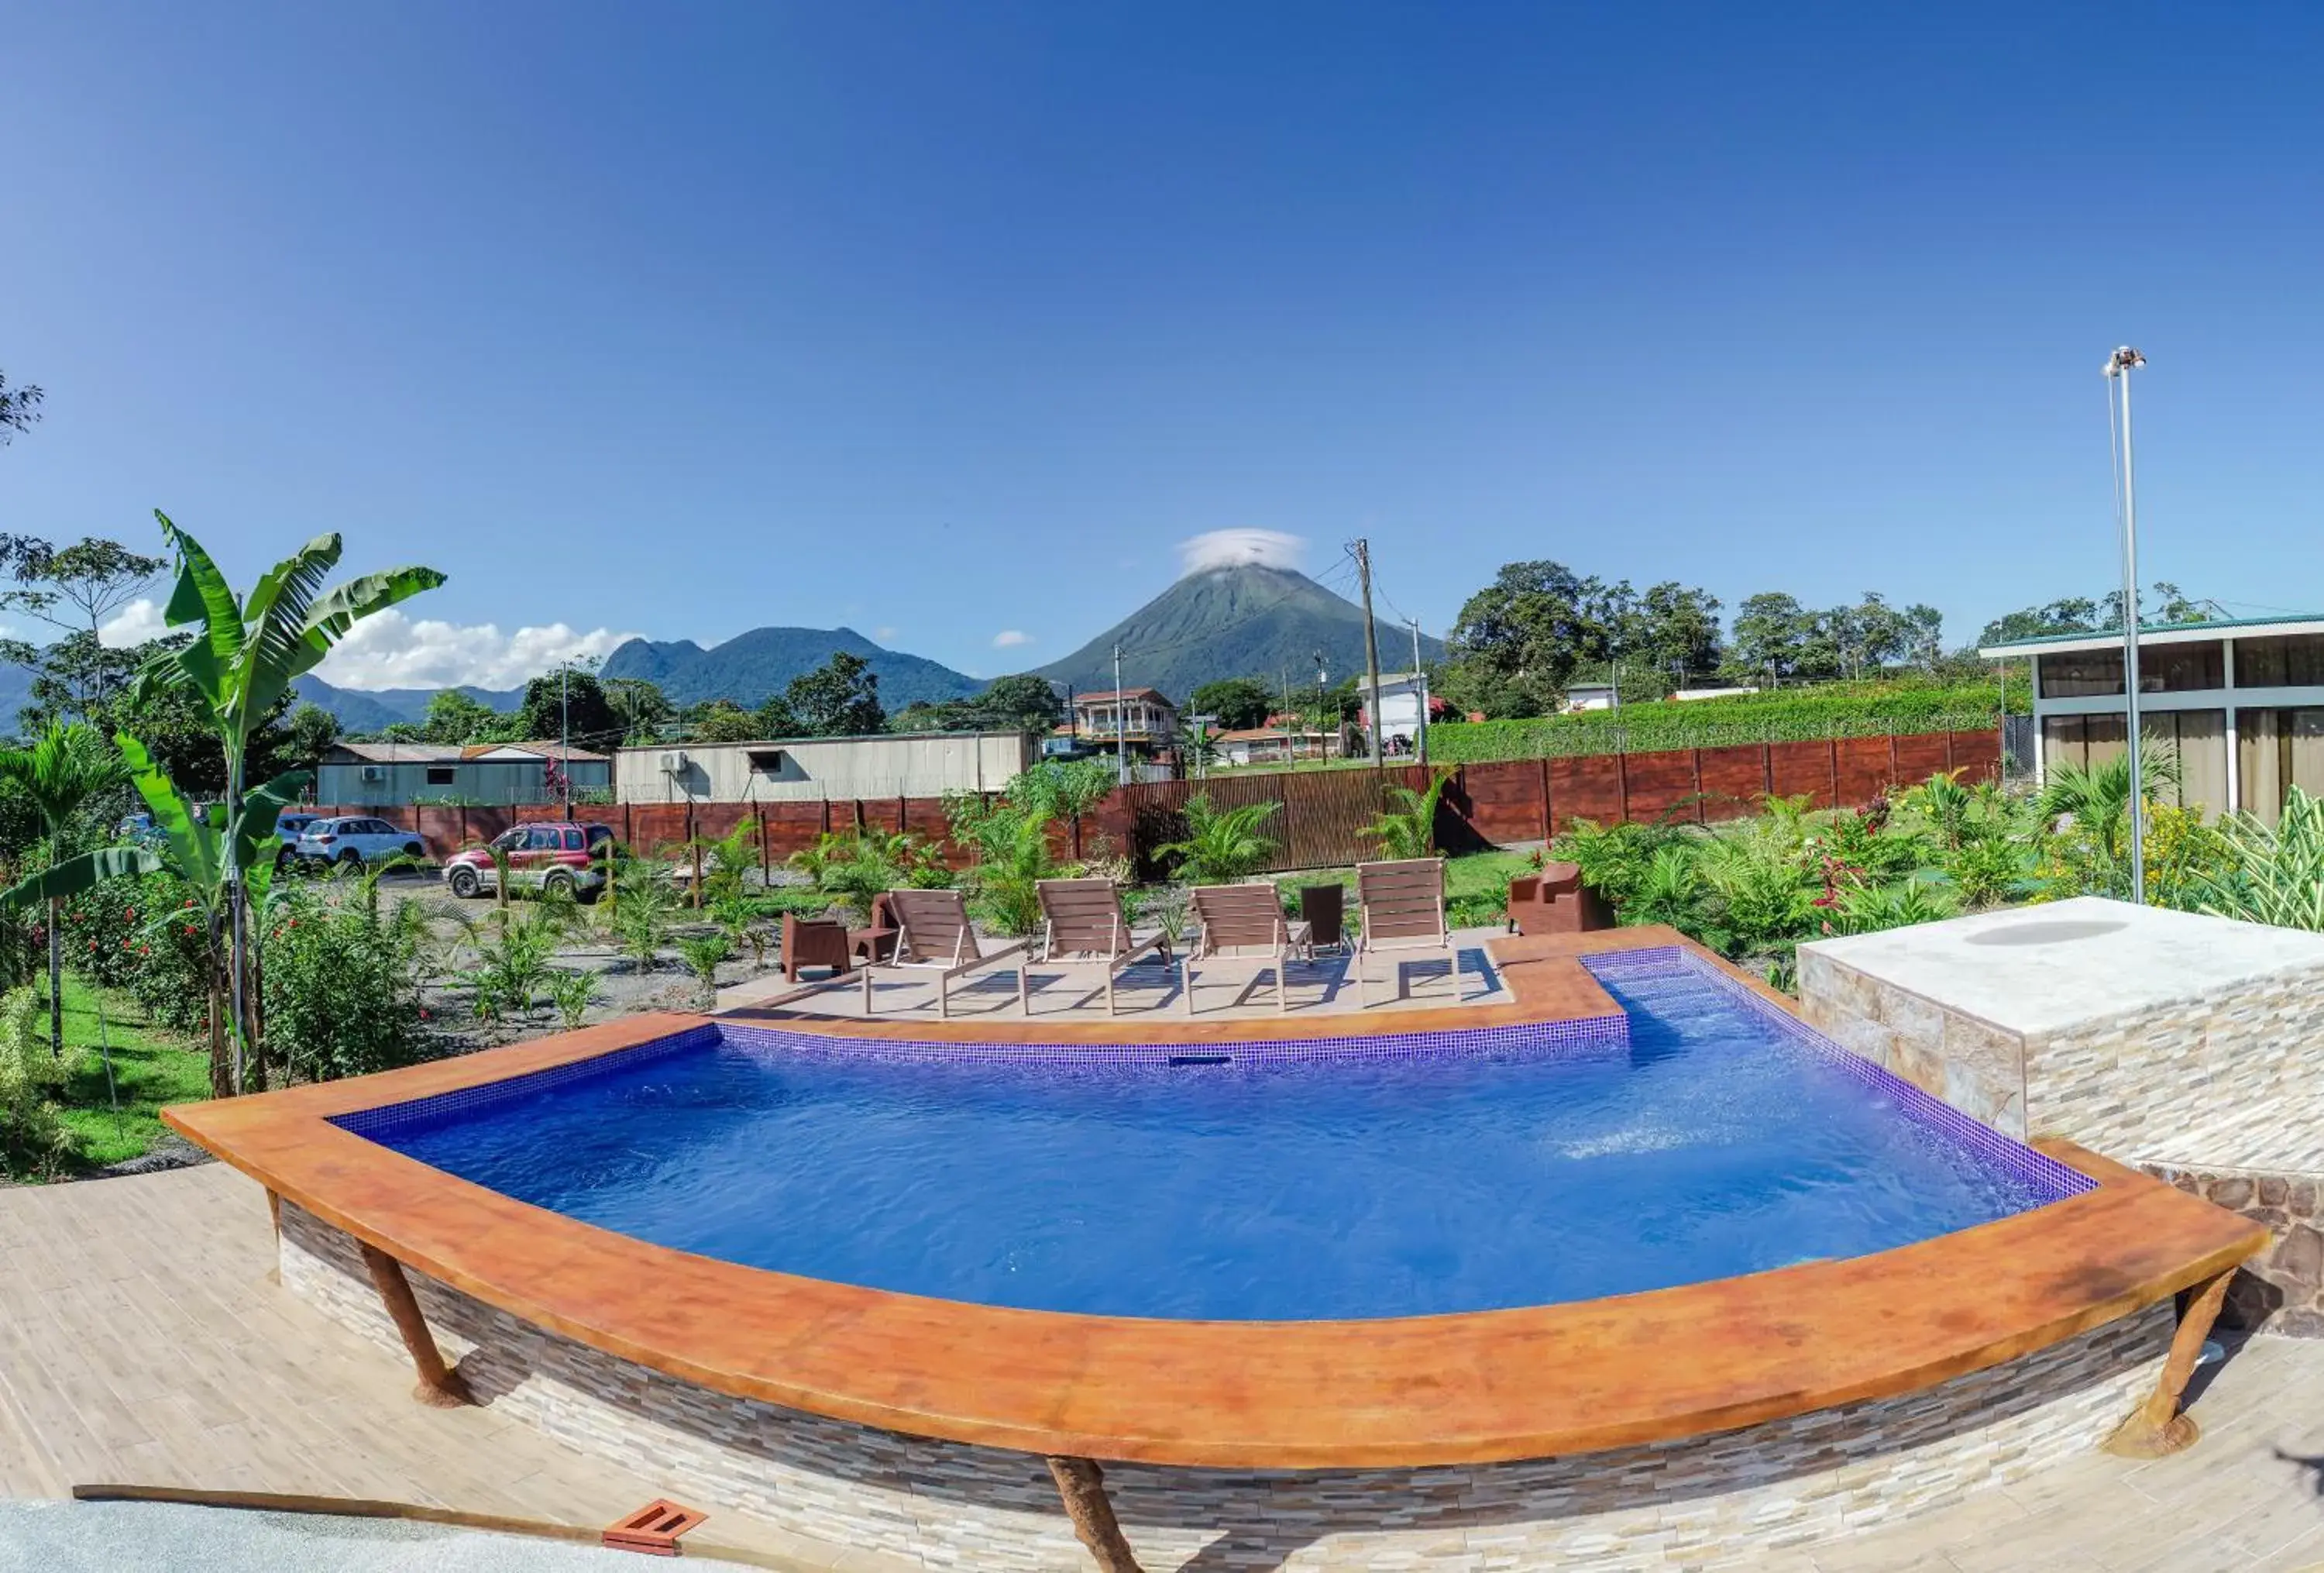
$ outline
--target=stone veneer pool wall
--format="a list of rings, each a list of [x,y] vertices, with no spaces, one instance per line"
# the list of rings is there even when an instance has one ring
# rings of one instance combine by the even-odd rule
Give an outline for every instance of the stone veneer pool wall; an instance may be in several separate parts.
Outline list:
[[[1909,1517],[2091,1450],[2153,1385],[2174,1327],[2167,1300],[2047,1349],[1902,1397],[1850,1404],[1710,1436],[1554,1459],[1406,1469],[1243,1471],[1107,1465],[1107,1484],[1128,1538],[1149,1568],[1176,1566],[1209,1547],[1223,1565],[1374,1572],[1552,1567],[1600,1573],[1750,1568],[1773,1548],[1805,1546]],[[1042,1463],[1029,1455],[906,1436],[723,1395],[593,1349],[502,1312],[413,1272],[410,1276],[432,1328],[479,1399],[581,1451],[613,1461],[696,1505],[742,1511],[798,1534],[912,1565],[1022,1573],[1087,1568]],[[281,1207],[281,1278],[286,1287],[402,1359],[401,1346],[349,1236],[287,1202]]]

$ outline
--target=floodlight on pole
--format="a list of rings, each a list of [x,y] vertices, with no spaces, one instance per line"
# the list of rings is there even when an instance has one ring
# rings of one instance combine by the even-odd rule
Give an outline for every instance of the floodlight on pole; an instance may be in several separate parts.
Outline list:
[[[2139,621],[2134,472],[2131,420],[2131,371],[2146,365],[2145,356],[2126,345],[2110,354],[2102,370],[2109,382],[2108,403],[2115,465],[2123,576],[2124,670],[2131,853],[2131,901],[2144,904],[2144,811],[2141,763]]]

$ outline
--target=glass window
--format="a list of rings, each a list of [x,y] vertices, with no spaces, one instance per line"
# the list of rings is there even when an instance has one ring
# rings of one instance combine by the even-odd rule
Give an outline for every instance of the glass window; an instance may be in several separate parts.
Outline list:
[[[558,848],[559,842],[558,833],[554,828],[536,827],[530,829],[526,845],[529,850],[553,850]]]
[[[578,828],[570,828],[560,831],[563,848],[568,850],[576,851],[586,850],[583,833]]]
[[[2141,716],[2150,792],[2159,802],[2202,810],[2208,819],[2228,810],[2225,713],[2218,710],[2153,711]]]
[[[493,842],[493,847],[505,850],[512,850],[524,847],[527,834],[521,827],[504,832]]]
[[[430,766],[426,768],[426,782],[428,785],[439,786],[455,784],[456,773],[456,766]]]
[[[2140,652],[2140,688],[2142,693],[2197,691],[2220,689],[2224,683],[2223,648],[2219,641],[2142,645]]]
[[[2237,687],[2324,686],[2324,636],[2312,634],[2237,640],[2235,646],[2236,680]]]
[[[2304,707],[2237,710],[2237,741],[2242,806],[2268,826],[2277,824],[2289,787],[2295,785],[2312,795],[2324,796],[2324,708]]]
[[[2105,764],[2126,752],[2126,727],[2125,716],[2119,713],[2082,716],[2054,716],[2043,718],[2043,764],[2045,772],[2053,771],[2063,763],[2085,770]]]
[[[2124,656],[2120,648],[2045,654],[2037,657],[2042,697],[2061,698],[2118,695],[2124,693]]]

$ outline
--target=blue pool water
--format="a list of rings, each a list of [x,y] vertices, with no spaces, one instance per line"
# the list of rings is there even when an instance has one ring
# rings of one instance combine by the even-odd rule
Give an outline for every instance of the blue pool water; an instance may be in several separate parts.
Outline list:
[[[898,1060],[713,1041],[459,1113],[386,1123],[374,1139],[480,1185],[611,1230],[731,1262],[877,1288],[1007,1306],[1134,1316],[1246,1319],[1365,1318],[1477,1310],[1611,1295],[1881,1250],[1991,1220],[2057,1198],[2079,1182],[2020,1149],[1905,1113],[1915,1096],[1861,1077],[1689,967],[1674,965],[1604,974],[1630,1022],[1628,1045],[1553,1049],[1523,1028],[1490,1054],[1354,1063],[1148,1065],[1103,1070],[926,1058]]]

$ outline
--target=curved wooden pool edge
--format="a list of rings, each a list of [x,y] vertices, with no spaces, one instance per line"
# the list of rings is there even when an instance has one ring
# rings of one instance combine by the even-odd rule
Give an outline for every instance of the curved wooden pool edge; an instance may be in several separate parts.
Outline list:
[[[934,1300],[741,1267],[632,1239],[519,1202],[434,1170],[328,1123],[332,1116],[520,1076],[646,1042],[710,1019],[664,1013],[375,1076],[164,1110],[168,1124],[266,1188],[376,1253],[507,1313],[608,1354],[720,1393],[892,1431],[1042,1455],[1201,1467],[1309,1469],[1497,1463],[1677,1439],[1918,1390],[2044,1348],[2228,1272],[2267,1242],[2265,1229],[2066,1143],[2035,1143],[2098,1181],[2094,1190],[1999,1221],[1875,1254],[1584,1302],[1412,1319],[1278,1323],[1173,1321],[1033,1311]],[[1687,944],[1666,929],[1494,944],[1515,1004],[1204,1022],[1141,1021],[1047,1026],[839,1022],[793,1012],[753,1012],[741,1019],[841,1037],[1139,1042],[1379,1034],[1570,1019],[1614,1009],[1574,958],[1588,951]],[[2192,1356],[2175,1347],[2156,1426],[2170,1421]]]

